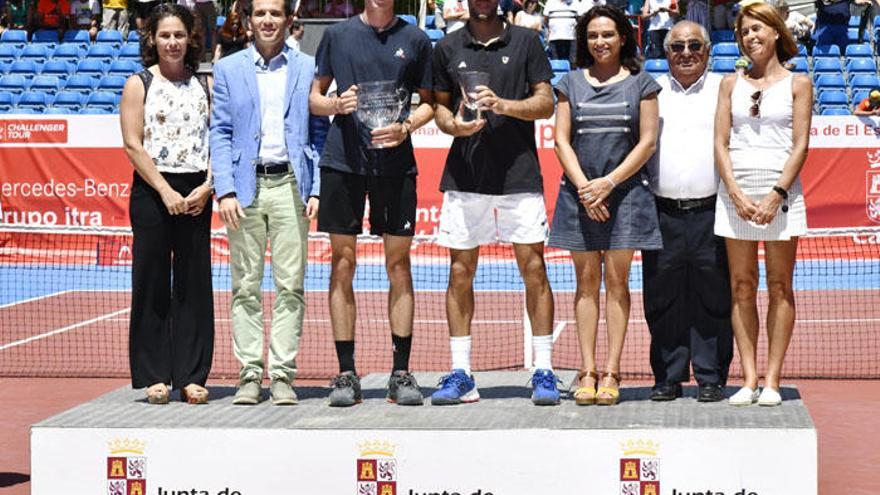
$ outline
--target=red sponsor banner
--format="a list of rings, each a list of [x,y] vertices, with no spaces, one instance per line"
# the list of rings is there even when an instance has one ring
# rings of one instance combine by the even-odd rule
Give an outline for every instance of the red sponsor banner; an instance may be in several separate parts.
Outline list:
[[[29,119],[25,120],[13,119],[0,119],[0,144],[19,143],[31,143],[35,144],[46,143],[53,143],[66,144],[68,140],[68,122],[63,119]]]
[[[26,142],[36,146],[22,145],[22,141],[0,141],[0,223],[38,226],[129,227],[128,208],[133,169],[121,147],[117,116],[100,118],[40,119],[0,120],[8,140],[10,125],[17,132],[30,132]],[[876,140],[877,128],[861,119],[815,117],[813,121],[811,149],[801,175],[805,190],[810,228],[836,228],[880,225],[880,142]],[[415,132],[416,155],[419,166],[418,206],[416,228],[419,235],[434,235],[439,220],[442,196],[438,188],[450,140],[432,125]],[[546,204],[552,217],[562,172],[553,150],[552,121],[540,121],[535,134],[542,169]],[[222,225],[215,214],[214,228]]]

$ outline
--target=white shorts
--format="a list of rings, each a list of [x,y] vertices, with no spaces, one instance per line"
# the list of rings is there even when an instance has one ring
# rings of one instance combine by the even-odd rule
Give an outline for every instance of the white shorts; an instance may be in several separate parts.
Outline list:
[[[449,248],[463,250],[497,242],[507,242],[521,244],[531,244],[546,241],[548,229],[545,205],[542,193],[522,193],[503,195],[491,195],[454,191],[444,192],[437,239],[439,245]]]

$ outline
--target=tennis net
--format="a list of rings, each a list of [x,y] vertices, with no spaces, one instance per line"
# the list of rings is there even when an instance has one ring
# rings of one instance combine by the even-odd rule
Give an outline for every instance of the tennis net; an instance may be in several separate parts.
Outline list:
[[[114,229],[53,229],[0,225],[0,376],[128,377],[128,327],[131,269],[131,231]],[[880,378],[880,246],[880,228],[811,232],[801,240],[794,282],[798,315],[794,335],[783,373],[790,378]],[[472,359],[475,370],[514,369],[530,366],[523,287],[510,246],[494,245],[482,249],[477,275]],[[412,368],[417,371],[448,369],[450,361],[444,299],[449,269],[448,252],[428,238],[415,238],[413,245],[413,278],[416,294]],[[386,307],[388,283],[383,264],[381,240],[365,236],[359,239],[357,276],[354,283],[358,310],[356,348],[357,367],[360,373],[388,371],[391,363],[390,336]],[[337,372],[327,301],[330,253],[328,238],[312,233],[309,243],[309,264],[306,279],[308,308],[297,363],[302,378],[325,378]],[[578,368],[580,363],[573,308],[575,281],[570,258],[565,251],[547,249],[546,260],[555,300],[554,367]],[[219,231],[212,236],[213,275],[216,327],[213,378],[237,378],[238,364],[232,353],[229,256],[225,235]],[[626,377],[650,378],[649,336],[642,305],[641,259],[637,255],[631,271],[632,308],[621,368]],[[274,295],[270,267],[267,263],[264,279],[264,315],[269,321]],[[598,363],[604,363],[606,343],[604,323],[599,324]],[[766,362],[766,332],[762,324],[759,366]],[[766,292],[762,282],[759,298],[762,315],[766,307]],[[741,372],[736,358],[731,372],[734,377]]]

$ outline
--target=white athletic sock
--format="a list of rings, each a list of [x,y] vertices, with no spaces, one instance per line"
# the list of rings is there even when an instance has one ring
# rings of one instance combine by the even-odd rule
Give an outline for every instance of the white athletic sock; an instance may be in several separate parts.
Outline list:
[[[450,337],[450,347],[452,359],[452,369],[463,369],[469,376],[471,373],[470,362],[471,340],[471,336],[465,336],[463,337]]]
[[[552,347],[553,343],[552,339],[552,335],[547,335],[543,336],[533,336],[532,340],[534,360],[534,365],[535,369],[543,369],[552,370]]]

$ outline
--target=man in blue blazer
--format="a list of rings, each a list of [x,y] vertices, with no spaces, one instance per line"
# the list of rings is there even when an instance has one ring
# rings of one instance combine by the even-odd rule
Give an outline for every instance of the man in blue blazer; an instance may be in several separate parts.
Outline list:
[[[295,358],[298,350],[305,309],[304,287],[309,223],[318,215],[319,199],[318,151],[314,143],[322,140],[320,120],[309,115],[308,97],[315,66],[314,59],[285,45],[286,34],[292,19],[291,4],[283,0],[254,0],[249,18],[254,34],[254,46],[221,59],[214,67],[214,104],[211,126],[211,148],[215,190],[219,201],[219,213],[227,228],[231,255],[233,342],[235,355],[241,363],[239,386],[234,399],[234,404],[255,404],[259,401],[264,370],[263,351],[262,281],[267,239],[272,246],[272,269],[276,290],[273,312],[268,361],[271,398],[276,405],[293,405],[298,401],[292,385],[296,370]]]

